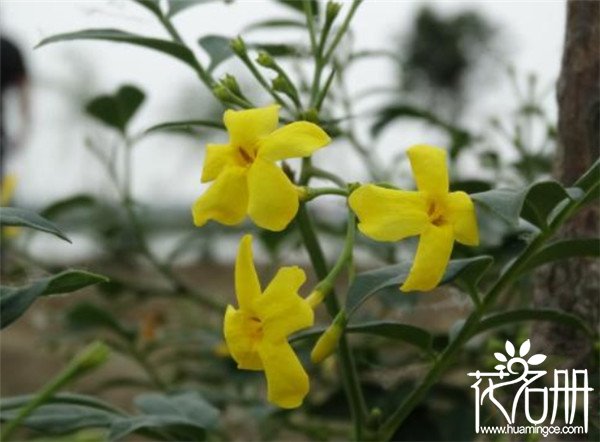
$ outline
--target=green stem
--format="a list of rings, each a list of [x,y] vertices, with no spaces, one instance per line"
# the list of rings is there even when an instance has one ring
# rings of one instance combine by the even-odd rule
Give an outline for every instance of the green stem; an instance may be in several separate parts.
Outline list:
[[[107,360],[109,352],[108,348],[103,344],[99,342],[94,342],[86,347],[72,359],[68,366],[42,388],[42,390],[24,407],[19,412],[15,418],[5,424],[0,435],[0,440],[6,441],[30,414],[45,403],[52,398],[57,391],[80,376],[96,368],[102,364]]]
[[[349,402],[351,415],[354,425],[355,440],[362,440],[363,436],[363,424],[366,414],[366,407],[353,357],[345,335],[342,335],[338,348],[338,353],[340,360],[340,366],[342,379],[347,397]],[[304,204],[302,204],[297,215],[297,222],[305,245],[317,277],[321,280],[326,279],[328,275],[327,265],[321,247],[315,234],[311,219]],[[340,307],[336,296],[333,290],[331,294],[325,298],[325,305],[331,317],[334,318],[340,310]]]
[[[378,431],[382,440],[390,440],[397,429],[420,402],[450,364],[458,352],[477,330],[482,317],[504,291],[519,275],[529,260],[577,208],[577,203],[573,202],[564,209],[548,229],[539,233],[528,245],[521,255],[516,258],[498,279],[495,284],[491,287],[479,306],[470,315],[457,336],[448,346],[434,364],[420,385],[414,390],[410,394],[399,407],[387,420]]]
[[[306,196],[304,201],[309,201],[314,199],[320,196],[329,195],[338,195],[346,197],[348,196],[348,190],[339,188],[327,187],[329,188],[306,188]]]
[[[350,23],[358,8],[363,0],[353,0],[350,10],[340,28],[336,34],[329,48],[324,54],[323,59],[325,65],[331,57],[333,53],[336,49],[342,38],[348,30]]]
[[[342,188],[346,188],[346,183],[343,179],[332,173],[322,169],[312,166],[310,166],[307,170],[308,175],[311,177],[321,178],[326,179],[336,184]]]
[[[293,114],[293,110],[289,106],[270,86],[267,81],[256,67],[252,61],[245,52],[244,54],[238,54],[238,58],[246,65],[255,78],[264,89],[267,92],[271,95],[274,100],[292,114]]]

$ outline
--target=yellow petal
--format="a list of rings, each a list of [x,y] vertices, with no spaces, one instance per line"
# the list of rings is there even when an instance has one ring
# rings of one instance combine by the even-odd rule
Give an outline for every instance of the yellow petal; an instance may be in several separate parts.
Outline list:
[[[256,334],[256,330],[252,327],[254,323],[248,313],[242,310],[237,310],[231,306],[228,306],[225,313],[224,322],[224,335],[227,347],[232,357],[238,364],[238,368],[250,370],[263,370],[263,365],[258,352],[258,344],[261,338]]]
[[[258,157],[250,168],[248,177],[249,193],[248,214],[259,227],[274,231],[281,231],[292,221],[298,211],[299,203],[299,195],[296,188],[282,170],[274,163]]]
[[[473,202],[467,193],[460,191],[449,193],[446,199],[447,212],[446,216],[449,222],[453,225],[455,240],[469,246],[477,246],[479,243],[479,235],[476,214]]]
[[[267,381],[269,402],[283,408],[295,408],[300,406],[309,389],[309,379],[298,358],[289,344],[283,340],[275,342],[265,340],[260,343],[259,348],[259,352],[264,368]]]
[[[0,197],[0,204],[3,206],[7,206],[12,199],[16,187],[17,181],[16,175],[9,174],[5,176],[2,180],[1,184]]]
[[[252,235],[245,235],[241,240],[237,256],[235,268],[235,286],[238,302],[241,309],[247,310],[251,310],[253,302],[257,300],[261,293],[260,283],[256,271],[253,260],[252,245]]]
[[[247,170],[240,167],[229,167],[221,173],[216,180],[202,196],[197,199],[192,209],[194,224],[199,227],[203,225],[209,220],[214,220],[226,225],[234,225],[239,223],[244,219],[248,205],[248,197]]]
[[[276,130],[262,140],[259,145],[258,155],[268,160],[275,161],[291,158],[304,157],[310,156],[314,152],[328,144],[331,141],[328,135],[318,126],[312,123],[302,121],[289,124]]]
[[[203,182],[208,182],[216,179],[221,172],[228,166],[241,165],[237,160],[237,149],[236,149],[230,145],[224,144],[208,144],[206,148],[206,152],[201,180]]]
[[[407,278],[400,289],[405,292],[414,291],[427,291],[431,290],[437,286],[443,276],[451,255],[454,240],[453,235],[453,230],[451,225],[447,225],[438,226],[430,224],[426,230],[421,234],[414,262]]]
[[[254,303],[254,309],[263,323],[264,339],[273,341],[283,339],[295,332],[313,325],[314,321],[314,313],[308,302],[297,293],[301,285],[305,282],[306,278],[304,271],[298,267],[282,267],[262,294]]]
[[[230,136],[230,144],[236,148],[242,147],[250,152],[252,147],[256,148],[259,140],[272,132],[277,128],[279,117],[279,112],[280,106],[275,105],[265,107],[239,111],[231,110],[227,110],[224,114],[224,123]]]
[[[397,241],[403,238],[420,234],[428,226],[427,201],[419,192],[413,192],[383,188],[369,184],[360,187],[351,194],[349,200],[349,205],[356,214],[360,222],[358,228],[363,234],[375,240],[382,241]]]
[[[448,192],[449,187],[446,154],[445,150],[437,147],[426,145],[417,145],[407,149],[407,154],[409,158],[415,181],[419,190],[435,194],[444,194]]]

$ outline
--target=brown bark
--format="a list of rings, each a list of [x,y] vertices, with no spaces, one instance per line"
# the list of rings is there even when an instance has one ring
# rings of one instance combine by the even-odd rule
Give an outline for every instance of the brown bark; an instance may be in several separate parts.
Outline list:
[[[567,23],[561,72],[557,90],[559,109],[558,131],[559,145],[554,166],[555,177],[565,185],[570,185],[592,165],[599,156],[600,136],[600,1],[570,0],[567,5]],[[600,270],[598,260],[582,258],[560,261],[541,270],[537,276],[534,300],[535,307],[558,309],[579,316],[596,330],[599,323]],[[540,352],[565,358],[564,368],[588,369],[591,379],[597,375],[597,364],[592,356],[593,342],[572,328],[549,324],[536,326],[534,333],[534,339]],[[599,237],[599,206],[596,202],[580,213],[565,226],[559,234],[563,237]],[[593,410],[589,410],[590,419],[594,419],[597,400],[591,400]]]

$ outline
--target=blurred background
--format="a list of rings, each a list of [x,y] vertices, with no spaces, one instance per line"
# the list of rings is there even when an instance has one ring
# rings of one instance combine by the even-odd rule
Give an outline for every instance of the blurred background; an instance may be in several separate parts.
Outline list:
[[[86,145],[86,139],[98,137],[101,143],[115,143],[83,110],[87,102],[97,95],[111,93],[124,83],[136,85],[148,95],[131,124],[132,132],[139,133],[159,122],[205,118],[220,119],[221,108],[186,66],[154,52],[126,45],[101,42],[73,42],[34,49],[43,38],[58,33],[90,28],[118,28],[147,35],[166,36],[153,17],[131,1],[13,1],[2,1],[2,34],[20,49],[28,78],[22,86],[5,92],[3,113],[9,144],[4,160],[4,171],[19,178],[13,197],[14,204],[39,209],[74,194],[88,194],[108,202],[115,196],[107,177]],[[504,160],[516,159],[512,143],[494,124],[508,125],[533,88],[536,101],[551,122],[556,119],[554,84],[558,75],[564,31],[565,7],[562,2],[444,2],[378,1],[363,7],[353,23],[352,51],[385,50],[390,57],[363,57],[348,68],[346,81],[354,101],[355,124],[365,139],[383,107],[400,103],[428,108],[441,119],[475,134],[486,135],[485,145],[468,146],[477,154],[500,151]],[[134,151],[132,184],[134,196],[150,208],[158,223],[189,224],[189,207],[204,188],[199,183],[204,143],[224,141],[224,133],[201,133],[193,137],[158,133],[141,140]],[[174,20],[183,37],[203,61],[208,58],[196,42],[200,37],[213,34],[232,37],[242,33],[255,41],[268,42],[274,38],[269,29],[243,30],[265,17],[288,18],[297,16],[291,8],[277,2],[240,0],[232,2],[209,1],[180,13]],[[422,118],[401,115],[367,143],[378,164],[387,166],[392,178],[408,180],[406,161],[397,160],[409,145],[424,142],[450,147],[445,129]],[[40,236],[31,245],[40,259],[75,261],[98,254],[98,247],[84,235],[71,246]],[[318,153],[315,161],[358,182],[370,176],[360,155],[347,155],[343,140]],[[480,159],[470,151],[458,158],[461,179],[495,178],[493,169],[482,167]],[[239,61],[231,58],[217,68],[217,74],[232,73],[256,95],[258,90]],[[292,29],[276,34],[291,44],[307,45],[304,29]],[[331,216],[340,208],[324,200],[315,202]],[[231,258],[232,249],[219,247],[225,261]],[[269,96],[260,96],[259,103],[269,103]],[[28,101],[25,110],[19,101]]]

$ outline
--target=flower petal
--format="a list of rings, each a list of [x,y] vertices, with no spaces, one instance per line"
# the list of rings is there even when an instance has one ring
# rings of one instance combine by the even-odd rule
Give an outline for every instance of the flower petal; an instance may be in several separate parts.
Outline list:
[[[272,132],[277,128],[279,117],[280,105],[273,105],[265,107],[238,111],[232,110],[227,110],[224,114],[224,122],[230,137],[230,144],[235,148],[242,147],[250,152],[250,148],[256,148],[259,140]]]
[[[220,173],[228,166],[241,165],[238,159],[237,150],[229,144],[207,144],[201,180],[203,182],[209,182],[217,178]]]
[[[226,225],[234,225],[239,223],[244,219],[248,205],[248,195],[247,170],[240,167],[229,167],[220,174],[216,180],[203,195],[198,198],[194,204],[192,211],[195,225],[199,227],[205,224],[207,221],[212,219]]]
[[[443,276],[451,255],[454,240],[452,227],[449,225],[438,226],[430,224],[428,228],[421,234],[414,262],[407,278],[400,289],[405,292],[414,291],[427,291],[431,290],[437,286]]]
[[[283,267],[278,272],[262,294],[254,303],[254,309],[263,323],[264,339],[274,341],[284,339],[291,334],[302,329],[312,326],[314,322],[314,313],[308,302],[297,293],[301,285],[305,282],[306,278],[304,271],[298,267]]]
[[[446,216],[449,222],[453,225],[455,237],[457,241],[470,246],[477,246],[479,243],[479,236],[476,213],[473,202],[467,193],[460,191],[447,194],[446,203],[447,212]]]
[[[350,195],[349,204],[360,220],[358,227],[363,234],[375,240],[382,241],[397,241],[403,238],[420,234],[429,224],[427,212],[427,202],[419,192],[413,192],[383,188],[369,184],[360,187]]]
[[[446,154],[445,150],[437,147],[426,145],[416,145],[409,148],[407,152],[418,190],[434,194],[444,194],[448,192],[449,186]]]
[[[236,260],[235,271],[235,286],[236,294],[240,308],[244,310],[252,310],[253,302],[257,300],[261,293],[261,289],[260,284],[253,261],[252,244],[252,235],[245,235],[241,240]]]
[[[258,349],[264,368],[267,381],[269,402],[283,408],[294,408],[299,407],[302,403],[309,390],[309,378],[296,355],[290,345],[283,340],[278,342],[264,341],[259,344]]]
[[[282,170],[274,163],[258,157],[250,168],[248,177],[249,193],[248,214],[259,227],[274,231],[281,231],[290,223],[297,213],[299,205],[299,195],[296,188]]]
[[[318,125],[303,121],[288,124],[276,130],[262,140],[259,145],[258,155],[268,160],[275,161],[291,158],[304,157],[310,156],[314,152],[328,144],[332,140]]]
[[[251,331],[248,327],[249,318],[247,313],[241,310],[237,310],[229,305],[226,310],[224,320],[224,335],[228,350],[240,369],[255,370],[263,370],[263,365],[257,349],[259,341],[249,332]]]

